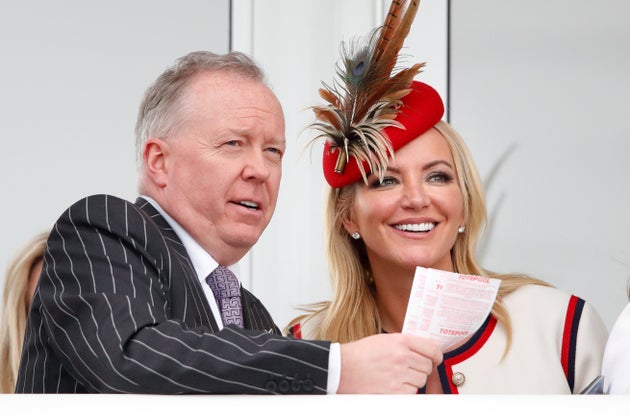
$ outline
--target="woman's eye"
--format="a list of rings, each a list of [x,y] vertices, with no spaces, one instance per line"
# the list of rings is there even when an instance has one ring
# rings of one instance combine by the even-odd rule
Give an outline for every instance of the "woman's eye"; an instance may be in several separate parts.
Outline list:
[[[381,181],[377,178],[373,180],[370,184],[371,189],[372,188],[377,188],[390,186],[394,185],[398,183],[397,179],[393,177],[384,177]]]
[[[453,176],[445,172],[435,172],[430,174],[426,179],[430,182],[441,183],[448,183],[453,181]]]

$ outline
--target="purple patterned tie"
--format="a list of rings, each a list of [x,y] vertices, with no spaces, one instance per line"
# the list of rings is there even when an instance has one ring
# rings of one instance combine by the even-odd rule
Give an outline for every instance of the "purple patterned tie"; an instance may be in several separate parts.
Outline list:
[[[233,324],[243,327],[242,308],[240,294],[240,285],[235,275],[226,267],[219,265],[206,279],[207,284],[209,285],[214,295],[218,305],[221,310],[221,314],[224,325]]]

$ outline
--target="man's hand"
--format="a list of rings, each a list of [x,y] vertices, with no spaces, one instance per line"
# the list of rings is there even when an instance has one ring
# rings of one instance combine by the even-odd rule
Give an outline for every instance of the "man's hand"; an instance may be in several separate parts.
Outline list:
[[[370,336],[351,343],[341,344],[341,376],[337,393],[386,394],[409,393],[416,393],[419,387],[423,387],[426,383],[428,376],[442,360],[442,353],[433,341],[414,335],[398,333],[394,334],[382,334]]]

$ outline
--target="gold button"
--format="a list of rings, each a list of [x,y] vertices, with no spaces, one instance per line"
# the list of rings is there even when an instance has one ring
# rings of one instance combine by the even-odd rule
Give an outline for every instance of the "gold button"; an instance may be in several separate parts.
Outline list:
[[[459,372],[457,372],[452,375],[452,383],[457,386],[459,386],[463,385],[465,381],[465,377],[463,373]]]

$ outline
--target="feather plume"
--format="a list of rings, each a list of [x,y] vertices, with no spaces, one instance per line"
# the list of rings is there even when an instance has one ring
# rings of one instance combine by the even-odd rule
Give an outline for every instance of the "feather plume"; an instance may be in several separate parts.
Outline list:
[[[341,44],[341,59],[337,66],[336,73],[337,78],[331,86],[323,82],[319,92],[320,96],[328,104],[312,107],[317,120],[310,126],[320,132],[314,140],[324,138],[330,141],[332,146],[340,149],[335,171],[341,173],[351,157],[355,157],[363,177],[367,182],[367,176],[363,167],[366,163],[370,171],[382,178],[387,167],[389,156],[394,155],[389,140],[382,132],[385,127],[392,126],[403,128],[395,119],[402,99],[409,91],[414,78],[421,70],[425,63],[415,64],[408,68],[395,70],[400,50],[415,18],[420,0],[393,0],[383,25],[370,33],[365,39]]]

